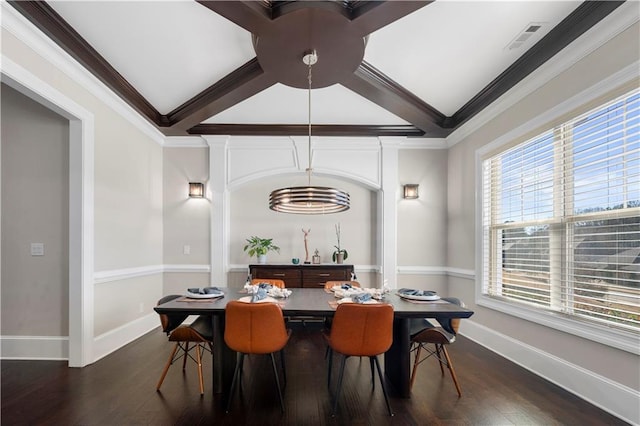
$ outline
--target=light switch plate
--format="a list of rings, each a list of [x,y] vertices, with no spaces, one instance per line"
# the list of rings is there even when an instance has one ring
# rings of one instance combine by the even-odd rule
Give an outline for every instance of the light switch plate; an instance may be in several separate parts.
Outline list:
[[[31,243],[30,250],[32,256],[44,256],[44,244],[42,243]]]

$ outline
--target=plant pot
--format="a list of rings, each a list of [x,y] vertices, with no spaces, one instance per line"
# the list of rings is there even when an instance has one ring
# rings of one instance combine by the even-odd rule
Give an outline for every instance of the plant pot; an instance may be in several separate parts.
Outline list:
[[[267,258],[266,254],[264,255],[257,255],[257,260],[258,264],[266,264],[267,262]]]
[[[339,264],[343,264],[344,258],[344,253],[340,252],[336,254],[336,263]]]

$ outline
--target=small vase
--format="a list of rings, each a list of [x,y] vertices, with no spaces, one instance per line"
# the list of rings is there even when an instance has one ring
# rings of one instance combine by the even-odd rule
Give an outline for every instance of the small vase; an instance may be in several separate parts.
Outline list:
[[[267,260],[267,256],[265,255],[258,255],[257,258],[258,264],[266,264]]]
[[[312,256],[312,263],[315,264],[319,264],[321,263],[321,259],[319,255],[316,255]]]
[[[336,263],[339,264],[343,264],[344,258],[344,253],[340,252],[336,254]]]

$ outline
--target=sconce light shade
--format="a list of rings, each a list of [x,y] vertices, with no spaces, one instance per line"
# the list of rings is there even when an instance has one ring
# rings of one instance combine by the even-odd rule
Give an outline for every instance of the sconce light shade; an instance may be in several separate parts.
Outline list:
[[[189,185],[189,197],[194,198],[203,198],[204,196],[204,185],[203,183],[195,182],[190,182]]]
[[[418,184],[405,184],[403,188],[404,189],[403,198],[408,199],[417,199],[419,196],[418,190],[419,186]]]

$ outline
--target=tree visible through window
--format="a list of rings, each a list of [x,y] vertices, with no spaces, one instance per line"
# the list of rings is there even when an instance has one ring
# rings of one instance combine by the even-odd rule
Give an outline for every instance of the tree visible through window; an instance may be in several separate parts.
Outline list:
[[[483,183],[483,294],[514,303],[567,314],[572,317],[640,332],[640,90],[635,91],[519,145],[482,161]]]

